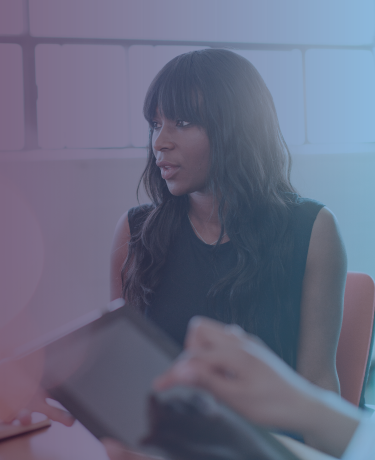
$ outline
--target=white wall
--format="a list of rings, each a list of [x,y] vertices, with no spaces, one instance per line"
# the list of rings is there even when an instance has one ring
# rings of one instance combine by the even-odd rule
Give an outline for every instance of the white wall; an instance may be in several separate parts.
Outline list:
[[[333,211],[339,222],[348,255],[348,270],[369,273],[375,280],[375,207],[374,203],[375,197],[375,156],[370,153],[344,154],[329,154],[293,154],[293,162],[292,179],[293,183],[301,195],[313,198],[322,202]]]

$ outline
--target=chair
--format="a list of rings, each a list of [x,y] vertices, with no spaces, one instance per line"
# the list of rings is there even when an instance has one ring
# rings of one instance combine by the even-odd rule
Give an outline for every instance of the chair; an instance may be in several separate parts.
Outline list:
[[[370,367],[372,354],[372,349],[374,338],[373,330],[374,326],[375,292],[374,282],[370,276],[360,273],[348,272],[347,277],[344,301],[344,306],[343,323],[338,346],[336,362],[338,375],[340,382],[342,397],[357,406],[364,407],[364,395]]]

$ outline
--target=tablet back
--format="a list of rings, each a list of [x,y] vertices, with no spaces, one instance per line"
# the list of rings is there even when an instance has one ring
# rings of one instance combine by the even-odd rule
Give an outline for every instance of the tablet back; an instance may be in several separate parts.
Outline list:
[[[155,326],[121,301],[114,302],[115,307],[120,302],[120,308],[103,314],[98,311],[46,339],[33,346],[34,352],[44,351],[44,372],[41,385],[91,432],[98,438],[107,437],[115,438],[134,449],[144,448],[150,452],[166,454],[170,458],[205,460],[298,460],[293,454],[263,429],[254,426],[200,390],[178,388],[151,396],[153,380],[169,368],[173,360],[182,350]],[[33,356],[29,349],[25,357]],[[205,409],[208,399],[210,403]]]
[[[150,394],[153,380],[167,369],[181,350],[159,330],[128,307],[124,306],[114,311],[107,313],[90,323],[47,345],[44,377],[42,383],[45,389],[92,432],[97,437],[115,437],[131,447],[138,446],[140,439],[145,436],[147,428],[147,399]]]

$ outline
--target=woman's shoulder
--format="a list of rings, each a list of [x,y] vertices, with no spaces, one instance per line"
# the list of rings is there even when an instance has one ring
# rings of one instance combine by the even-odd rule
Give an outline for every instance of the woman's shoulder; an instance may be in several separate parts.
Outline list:
[[[286,199],[286,203],[292,207],[292,208],[302,210],[314,209],[319,210],[325,206],[324,204],[317,200],[305,197],[301,197],[299,194],[286,192],[284,195],[285,195]]]
[[[309,216],[315,219],[320,210],[326,206],[319,201],[309,198],[299,196],[297,193],[285,193],[286,199],[286,203],[290,208],[293,215],[302,217]]]
[[[323,208],[325,208],[325,205],[319,201],[310,198],[302,197],[295,193],[286,193],[286,203],[290,209],[291,213],[291,224],[293,229],[298,233],[305,233],[309,236],[315,221],[318,215]]]
[[[129,209],[126,214],[129,227],[131,236],[143,225],[145,220],[150,213],[155,207],[151,204],[145,204]]]

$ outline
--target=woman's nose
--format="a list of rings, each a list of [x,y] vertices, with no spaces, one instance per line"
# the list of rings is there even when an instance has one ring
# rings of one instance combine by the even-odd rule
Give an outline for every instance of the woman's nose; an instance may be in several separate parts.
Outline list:
[[[153,137],[153,147],[154,151],[170,150],[174,148],[174,143],[171,134],[166,126],[163,126],[157,131],[154,130]]]

